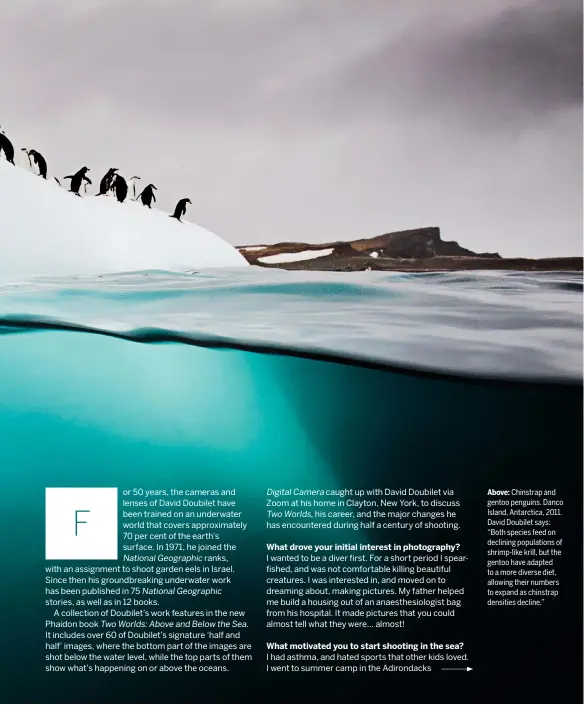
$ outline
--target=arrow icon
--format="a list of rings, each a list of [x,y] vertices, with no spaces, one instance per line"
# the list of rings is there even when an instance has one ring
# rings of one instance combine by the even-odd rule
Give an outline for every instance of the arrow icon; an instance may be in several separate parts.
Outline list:
[[[470,667],[458,668],[453,667],[451,668],[441,668],[441,670],[446,671],[471,671],[474,669]]]

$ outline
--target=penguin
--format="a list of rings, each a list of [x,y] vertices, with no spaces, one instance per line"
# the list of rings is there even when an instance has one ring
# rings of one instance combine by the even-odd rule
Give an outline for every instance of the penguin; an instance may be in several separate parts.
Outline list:
[[[47,165],[46,161],[42,155],[37,151],[32,149],[27,152],[30,161],[30,156],[32,156],[39,170],[39,175],[45,179],[47,178]]]
[[[117,200],[121,203],[125,201],[128,191],[128,186],[126,180],[118,174],[116,174],[115,179],[113,183],[113,188],[114,188]]]
[[[32,162],[30,157],[29,150],[26,150],[28,149],[24,147],[20,150],[26,153],[29,162],[29,166],[32,170]]]
[[[0,154],[3,151],[7,161],[13,165],[14,165],[14,148],[10,140],[6,136],[3,131],[0,134]]]
[[[151,208],[152,201],[156,202],[156,198],[153,191],[158,189],[152,184],[150,184],[144,188],[140,195],[136,198],[134,200],[140,199],[143,205],[148,206],[146,207]]]
[[[140,180],[141,177],[137,176],[132,176],[130,179],[131,183],[132,181],[132,185],[133,197],[135,201],[136,199],[136,185],[135,180]]]
[[[99,191],[97,195],[106,195],[112,188],[115,172],[119,169],[115,168],[110,168],[103,177],[100,182]]]
[[[176,205],[173,215],[168,216],[176,219],[181,223],[181,217],[185,215],[186,211],[186,205],[187,203],[191,204],[192,203],[189,198],[180,199]]]
[[[89,171],[89,168],[84,166],[77,172],[73,175],[69,175],[62,178],[71,180],[70,191],[74,193],[80,197],[79,190],[83,182],[85,181],[90,184],[92,183],[90,179],[86,176],[86,172]]]

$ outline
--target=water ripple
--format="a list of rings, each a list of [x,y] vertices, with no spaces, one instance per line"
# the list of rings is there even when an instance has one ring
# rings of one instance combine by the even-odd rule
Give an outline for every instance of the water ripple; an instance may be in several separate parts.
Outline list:
[[[254,267],[189,273],[154,271],[62,279],[45,277],[29,281],[0,281],[0,326],[3,320],[7,331],[14,332],[20,320],[29,331],[34,322],[103,331],[145,341],[166,336],[207,344],[245,346],[343,358],[455,374],[502,378],[580,381],[582,377],[582,275],[570,273],[475,272],[414,274],[378,272],[336,273],[290,271]]]

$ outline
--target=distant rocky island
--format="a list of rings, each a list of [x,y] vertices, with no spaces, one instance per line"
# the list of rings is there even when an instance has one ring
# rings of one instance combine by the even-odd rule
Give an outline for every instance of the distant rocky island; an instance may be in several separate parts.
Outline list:
[[[439,227],[427,227],[384,234],[373,238],[313,244],[294,242],[282,242],[278,244],[238,246],[239,250],[251,264],[293,270],[334,271],[353,271],[374,270],[419,272],[436,271],[481,270],[562,271],[583,271],[583,257],[533,259],[521,258],[503,258],[497,253],[477,253],[460,246],[457,242],[442,240]]]

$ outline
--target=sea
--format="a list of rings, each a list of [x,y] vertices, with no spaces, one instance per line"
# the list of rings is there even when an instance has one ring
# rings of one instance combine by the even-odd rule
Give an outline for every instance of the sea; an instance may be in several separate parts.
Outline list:
[[[32,469],[56,452],[64,480],[73,481],[82,463],[86,477],[117,473],[115,458],[125,458],[161,477],[194,464],[202,474],[220,472],[233,480],[244,474],[250,483],[270,475],[282,483],[333,476],[358,457],[360,465],[381,449],[391,454],[443,433],[461,443],[461,429],[470,423],[472,434],[488,432],[478,421],[487,405],[494,442],[499,416],[508,414],[507,402],[518,404],[509,432],[540,407],[548,414],[547,397],[559,400],[579,395],[582,387],[582,275],[571,273],[478,272],[410,274],[377,272],[339,273],[289,271],[251,267],[185,273],[150,271],[69,278],[38,278],[28,281],[0,281],[0,431],[5,455],[11,447]],[[38,441],[23,445],[23,435]]]
[[[265,541],[290,542],[383,540],[354,517],[330,528],[298,530],[274,529],[280,518],[267,512],[268,489],[450,488],[461,506],[449,521],[437,517],[435,531],[392,535],[392,540],[463,541],[482,546],[485,539],[485,500],[489,488],[552,488],[579,517],[582,482],[582,274],[558,272],[358,273],[295,272],[255,267],[188,272],[148,271],[68,278],[0,279],[0,446],[3,452],[1,535],[14,537],[0,551],[5,574],[12,576],[1,587],[3,604],[23,604],[12,612],[11,653],[5,656],[14,689],[31,696],[31,659],[43,663],[44,586],[39,567],[44,561],[44,487],[116,487],[133,493],[144,489],[197,488],[235,490],[239,508],[245,513],[246,529],[233,536],[237,589],[227,600],[247,612],[249,624],[264,624],[265,562]],[[531,667],[547,637],[527,611],[520,626],[527,645],[518,657],[511,645],[497,645],[497,653],[510,652],[490,669],[482,698],[522,659]],[[144,679],[116,685],[117,702],[164,702],[155,681]],[[545,698],[547,672],[551,694],[561,672],[572,678],[577,669],[564,652],[554,666],[548,652],[538,687]],[[80,696],[71,679],[59,686],[58,678],[45,683],[44,702],[72,702]],[[484,585],[482,550],[469,549],[462,580]],[[479,626],[470,616],[451,638],[470,643]],[[578,640],[578,625],[555,620],[564,638]],[[342,702],[344,686],[328,684],[325,702]],[[214,698],[228,697],[234,682],[224,679],[214,685]],[[506,614],[488,615],[489,628],[504,634]],[[92,681],[94,703],[107,696],[108,683]],[[248,638],[260,646],[270,636],[258,626]],[[566,580],[562,599],[568,600],[580,582]],[[578,538],[566,536],[566,550],[579,550]],[[249,669],[240,677],[253,688],[254,676]],[[493,655],[493,640],[481,639]]]

